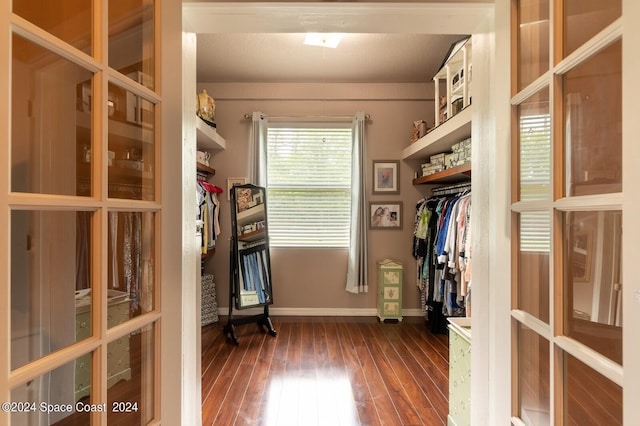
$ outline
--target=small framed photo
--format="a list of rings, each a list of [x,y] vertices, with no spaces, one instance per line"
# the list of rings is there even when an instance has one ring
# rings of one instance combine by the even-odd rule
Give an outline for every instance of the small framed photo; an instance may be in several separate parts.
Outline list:
[[[402,229],[402,202],[393,202],[390,201],[386,202],[369,202],[370,221],[369,225],[369,229],[386,229],[391,230],[395,229],[398,230]]]
[[[253,201],[254,201],[256,205],[263,204],[264,202],[264,196],[262,191],[259,191],[253,195]]]
[[[246,182],[246,178],[242,177],[230,177],[232,178],[227,178],[227,200],[230,200],[231,188],[238,185],[244,185]]]
[[[399,168],[400,164],[398,160],[373,160],[373,194],[400,194],[399,185]]]

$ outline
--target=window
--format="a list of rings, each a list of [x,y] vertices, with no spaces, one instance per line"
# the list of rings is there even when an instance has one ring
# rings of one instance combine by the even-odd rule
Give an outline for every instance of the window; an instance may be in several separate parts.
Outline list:
[[[519,131],[519,200],[524,202],[550,199],[551,195],[551,120],[549,110],[548,89],[543,89],[527,99],[518,106]],[[551,230],[550,214],[545,211],[522,214],[520,218],[520,251],[550,252]]]
[[[284,247],[349,247],[350,230],[352,133],[350,123],[339,124],[291,123],[269,123],[267,146],[267,187],[270,245]]]

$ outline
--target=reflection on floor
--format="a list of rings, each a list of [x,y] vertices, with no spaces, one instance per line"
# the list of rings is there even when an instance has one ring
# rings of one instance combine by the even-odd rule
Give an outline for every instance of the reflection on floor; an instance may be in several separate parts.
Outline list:
[[[202,371],[203,425],[445,425],[448,411],[448,337],[431,334],[421,318],[408,318],[397,324],[380,323],[376,318],[298,317],[274,317],[273,321],[279,335],[274,338],[263,333],[253,324],[238,327],[240,346],[229,345],[222,334],[221,325],[226,319],[202,329]]]
[[[280,401],[280,404],[270,404],[265,407],[264,419],[266,424],[273,425],[278,424],[278,419],[283,417],[291,407],[289,407],[287,401],[298,401],[298,411],[306,416],[317,418],[320,424],[357,424],[358,417],[356,404],[352,396],[352,391],[351,383],[344,370],[340,371],[324,370],[316,370],[317,377],[291,377],[285,374],[277,377],[273,377],[269,382],[266,398],[269,401]],[[298,420],[299,418],[294,417],[290,420]]]

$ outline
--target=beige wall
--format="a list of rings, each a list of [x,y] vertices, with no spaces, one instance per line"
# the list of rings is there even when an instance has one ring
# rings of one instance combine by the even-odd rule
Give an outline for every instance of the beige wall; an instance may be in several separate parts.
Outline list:
[[[205,88],[216,101],[216,120],[218,131],[226,140],[227,148],[213,157],[213,166],[217,173],[210,181],[226,189],[226,177],[247,177],[247,143],[252,122],[243,118],[244,114],[260,111],[268,115],[350,115],[357,111],[363,111],[372,116],[366,127],[368,165],[367,178],[369,185],[372,178],[371,159],[400,160],[400,151],[408,145],[411,136],[412,120],[425,119],[432,125],[433,118],[432,87],[421,84],[377,84],[371,85],[343,84],[208,84],[200,83],[197,90]],[[375,201],[403,201],[403,226],[401,231],[379,230],[369,232],[369,294],[354,295],[344,291],[347,265],[347,249],[303,249],[271,248],[275,308],[285,308],[289,311],[304,314],[306,309],[315,309],[314,313],[334,313],[345,314],[351,310],[375,309],[377,288],[376,262],[385,258],[391,258],[401,262],[405,269],[403,307],[409,309],[420,310],[420,299],[413,275],[416,263],[411,254],[414,207],[425,188],[415,189],[411,183],[415,166],[400,162],[400,195],[372,196],[368,189],[368,199]],[[219,306],[228,306],[229,245],[230,221],[229,204],[224,193],[221,209],[221,221],[222,233],[218,241],[215,255],[206,263],[206,271],[214,272]]]

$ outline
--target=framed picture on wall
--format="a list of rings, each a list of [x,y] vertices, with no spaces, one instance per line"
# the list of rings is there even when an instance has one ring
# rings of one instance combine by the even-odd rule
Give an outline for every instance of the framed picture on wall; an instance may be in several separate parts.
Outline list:
[[[232,178],[227,178],[227,200],[231,200],[230,199],[231,188],[233,188],[233,186],[240,185],[244,185],[246,182],[246,178],[242,177],[230,177]]]
[[[399,167],[400,165],[398,160],[373,160],[373,194],[400,194],[399,185]]]
[[[369,229],[386,229],[390,230],[397,229],[402,229],[402,202],[395,202],[388,201],[384,202],[369,202],[370,222]]]

